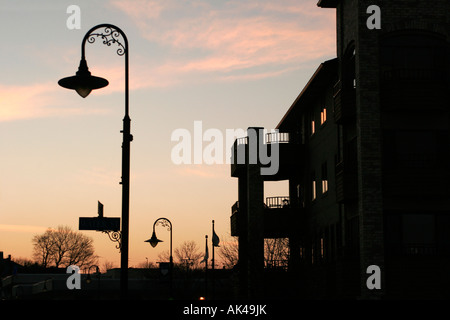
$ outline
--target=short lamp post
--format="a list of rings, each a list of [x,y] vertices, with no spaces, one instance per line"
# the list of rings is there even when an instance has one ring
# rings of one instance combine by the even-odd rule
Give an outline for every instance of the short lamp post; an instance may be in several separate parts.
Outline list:
[[[98,297],[99,300],[100,296],[100,270],[98,266],[96,265],[91,265],[88,269],[88,275],[87,273],[86,283],[89,284],[92,282],[91,276],[90,272],[92,267],[95,267],[97,277],[98,285],[97,291]]]
[[[157,238],[156,235],[155,230],[155,226],[160,223],[163,227],[167,227],[167,230],[170,231],[170,247],[169,268],[169,276],[170,286],[169,290],[170,296],[172,299],[173,279],[173,266],[172,245],[172,223],[166,218],[159,218],[154,222],[153,227],[153,232],[151,238],[147,240],[145,240],[145,242],[149,242],[152,247],[156,247],[159,242],[163,242],[163,241]]]
[[[118,47],[116,53],[120,56],[125,56],[125,115],[123,119],[123,126],[122,163],[122,194],[122,212],[121,241],[120,245],[121,249],[121,270],[120,283],[121,297],[126,298],[128,290],[128,267],[129,233],[129,196],[130,174],[130,144],[134,137],[130,134],[131,121],[129,114],[129,58],[128,41],[124,32],[119,28],[110,24],[100,24],[90,29],[85,35],[82,41],[81,52],[81,58],[78,70],[75,76],[66,77],[58,81],[58,84],[64,88],[73,89],[83,98],[87,97],[92,90],[102,88],[108,85],[108,80],[91,75],[89,71],[85,57],[85,42],[94,43],[97,38],[101,38],[103,44],[110,46],[115,43]],[[99,29],[103,29],[103,31],[96,32]]]

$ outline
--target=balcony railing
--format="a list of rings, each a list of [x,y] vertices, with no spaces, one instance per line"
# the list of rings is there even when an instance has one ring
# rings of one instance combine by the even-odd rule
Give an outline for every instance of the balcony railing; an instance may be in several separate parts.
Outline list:
[[[290,206],[290,203],[289,196],[277,196],[273,197],[266,197],[266,201],[265,206],[270,209],[273,208],[286,208]]]
[[[282,270],[286,271],[288,268],[288,261],[287,259],[279,260],[271,259],[273,260],[265,260],[264,263],[266,269],[272,269]]]
[[[287,132],[269,132],[271,133],[266,133],[264,137],[264,143],[268,144],[277,143],[287,143],[291,142],[290,138],[290,134]],[[236,144],[239,145],[244,145],[248,144],[248,136],[244,137],[238,138],[236,140]]]
[[[421,244],[404,244],[402,250],[403,248],[402,253],[409,256],[424,255],[437,255],[438,251],[436,246],[435,245]]]
[[[266,197],[266,200],[264,204],[265,209],[282,208],[289,208],[290,206],[290,200],[289,196],[276,196],[272,197]],[[232,215],[238,212],[239,212],[239,201],[236,201],[232,206],[231,210],[232,214]]]
[[[265,137],[265,143],[269,144],[274,143],[287,143],[291,142],[290,139],[290,134],[287,132],[273,132],[271,133],[267,133]]]

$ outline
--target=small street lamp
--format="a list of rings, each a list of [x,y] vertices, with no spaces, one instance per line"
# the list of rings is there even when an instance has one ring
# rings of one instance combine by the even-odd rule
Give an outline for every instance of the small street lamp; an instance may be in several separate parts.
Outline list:
[[[94,267],[96,268],[96,272],[98,284],[97,295],[98,293],[98,299],[100,299],[100,270],[98,266],[96,265],[91,265],[88,269],[88,275],[87,273],[86,283],[89,284],[93,281],[91,280],[90,271],[93,266]]]
[[[90,272],[91,268],[94,267],[96,268],[96,273],[98,278],[100,278],[100,274],[99,267],[97,265],[93,265],[88,268],[88,274],[86,279],[86,283],[90,284],[92,280],[91,281]]]
[[[172,223],[166,218],[159,218],[154,222],[153,227],[153,232],[151,238],[147,240],[145,240],[145,242],[149,242],[152,247],[156,247],[159,242],[163,242],[163,241],[157,238],[155,231],[155,226],[158,224],[162,225],[163,227],[167,227],[167,230],[170,231],[170,250],[169,265],[170,271],[169,269],[170,285],[170,296],[172,296],[172,292],[173,272],[173,267],[172,246]]]

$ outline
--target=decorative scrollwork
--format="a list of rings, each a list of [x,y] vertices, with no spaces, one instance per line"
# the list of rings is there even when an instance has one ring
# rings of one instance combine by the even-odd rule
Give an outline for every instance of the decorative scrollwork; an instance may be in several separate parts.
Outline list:
[[[116,52],[119,56],[123,56],[125,54],[126,50],[126,49],[121,41],[119,41],[121,33],[115,29],[111,27],[108,26],[104,28],[104,32],[102,33],[93,33],[89,34],[87,40],[90,44],[95,42],[96,38],[101,37],[103,41],[103,45],[104,44],[108,46],[112,46],[110,45],[116,43],[119,47]]]
[[[121,231],[113,231],[110,230],[106,231],[102,231],[102,232],[107,234],[111,241],[119,243],[116,245],[116,249],[120,249],[118,250],[121,251],[122,241],[122,236]]]
[[[167,228],[168,231],[171,231],[171,225],[169,220],[168,222],[168,220],[164,218],[159,218],[161,219],[157,220],[155,225],[161,225],[163,227]]]

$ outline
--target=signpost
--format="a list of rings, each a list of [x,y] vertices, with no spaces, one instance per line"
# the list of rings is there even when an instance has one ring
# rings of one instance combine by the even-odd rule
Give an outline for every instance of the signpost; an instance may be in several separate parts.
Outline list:
[[[120,218],[95,217],[80,217],[79,220],[79,230],[85,230],[106,231],[119,231],[120,229]]]
[[[79,217],[79,230],[91,230],[100,231],[105,233],[109,236],[110,240],[119,243],[115,247],[121,251],[122,245],[122,233],[120,230],[120,218],[116,217],[103,217],[103,204],[98,201],[98,217]]]

